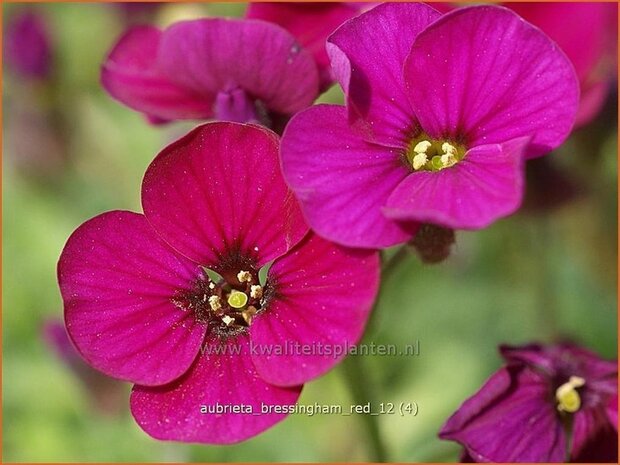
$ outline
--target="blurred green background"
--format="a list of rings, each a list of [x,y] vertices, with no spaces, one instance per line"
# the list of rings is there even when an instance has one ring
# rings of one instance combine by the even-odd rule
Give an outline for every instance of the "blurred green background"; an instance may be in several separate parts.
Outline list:
[[[192,125],[149,126],[140,115],[114,102],[99,86],[99,68],[105,54],[133,17],[120,7],[109,4],[30,5],[48,21],[54,52],[53,76],[45,83],[23,79],[4,67],[3,124],[3,461],[363,461],[369,458],[367,438],[362,417],[320,416],[292,416],[260,436],[238,445],[218,447],[161,442],[151,439],[133,422],[126,402],[130,386],[85,384],[68,365],[59,359],[42,336],[45,321],[62,320],[62,305],[56,282],[56,261],[68,235],[85,220],[108,209],[139,209],[140,181],[149,162],[165,144],[187,131]],[[501,343],[549,342],[559,337],[572,339],[608,358],[616,358],[617,337],[616,300],[617,266],[617,115],[615,92],[596,121],[576,132],[566,144],[548,159],[561,180],[545,176],[528,187],[530,207],[480,232],[458,234],[453,255],[441,265],[423,265],[412,253],[385,277],[376,311],[364,341],[402,346],[419,341],[420,355],[412,357],[364,357],[367,386],[374,388],[376,402],[417,402],[420,411],[416,417],[376,416],[392,461],[455,461],[460,448],[435,436],[442,423],[501,363],[495,347]],[[346,407],[352,402],[342,365],[327,375],[305,386],[300,403],[342,404]],[[159,24],[194,15],[241,15],[243,4],[180,5],[137,14]],[[3,5],[4,25],[24,5]],[[341,93],[334,87],[321,101],[342,102]]]

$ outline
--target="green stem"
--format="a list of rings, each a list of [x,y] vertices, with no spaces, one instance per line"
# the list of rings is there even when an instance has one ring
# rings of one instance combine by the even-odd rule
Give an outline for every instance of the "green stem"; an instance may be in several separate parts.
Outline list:
[[[348,383],[353,402],[357,405],[364,405],[370,402],[371,406],[376,405],[376,398],[374,395],[374,387],[370,378],[370,370],[365,369],[362,356],[349,356],[344,360],[343,367],[346,380]],[[369,457],[371,462],[387,462],[388,458],[387,449],[377,421],[378,416],[373,416],[369,414],[359,414],[364,422],[364,427],[369,440]]]
[[[371,375],[372,371],[366,365],[362,356],[348,356],[343,363],[343,369],[353,402],[357,405],[363,405],[370,402],[372,406],[377,404],[378,400],[374,384]],[[361,414],[369,441],[369,455],[372,462],[388,462],[388,454],[386,446],[377,421],[378,415]],[[410,253],[407,247],[403,246],[388,259],[384,259],[382,266],[382,281],[386,280]],[[371,328],[375,320],[374,315],[377,309],[377,301],[371,313],[371,321],[368,322],[366,334],[372,333]]]

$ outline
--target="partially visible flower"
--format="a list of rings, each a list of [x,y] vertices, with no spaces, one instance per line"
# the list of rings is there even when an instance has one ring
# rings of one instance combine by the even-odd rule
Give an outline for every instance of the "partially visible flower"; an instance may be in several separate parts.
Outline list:
[[[525,19],[540,28],[559,45],[574,65],[581,86],[581,97],[576,119],[576,127],[586,124],[598,114],[609,92],[617,67],[617,22],[618,6],[616,2],[528,3],[512,2],[505,5]]]
[[[507,364],[492,376],[479,391],[466,401],[448,420],[439,433],[441,438],[460,442],[465,448],[463,461],[490,462],[616,462],[618,451],[617,426],[617,362],[603,360],[594,353],[573,345],[566,344],[547,346],[534,344],[520,347],[501,346],[501,353]]]
[[[545,35],[505,8],[494,6],[477,6],[456,10],[444,16],[425,4],[387,3],[346,22],[328,40],[327,47],[336,76],[346,95],[346,107],[319,104],[296,115],[287,126],[282,143],[282,164],[285,178],[299,199],[306,219],[318,234],[347,246],[384,247],[408,241],[422,222],[452,229],[480,229],[519,208],[523,193],[523,160],[544,155],[564,141],[573,126],[578,100],[578,85],[573,67],[562,52]]]
[[[44,339],[48,346],[55,354],[83,384],[95,408],[102,414],[109,415],[120,413],[122,406],[126,400],[127,391],[125,383],[121,382],[103,374],[87,365],[80,356],[68,337],[64,324],[60,321],[49,320],[43,325],[43,333]]]
[[[6,63],[12,71],[23,77],[37,79],[47,79],[52,71],[52,45],[49,30],[44,17],[41,13],[34,10],[17,11],[9,20],[4,37],[4,58]]]
[[[148,21],[150,21],[164,3],[158,2],[150,2],[134,1],[132,2],[118,2],[110,3],[109,6],[115,9],[122,17],[127,24],[136,24]]]
[[[200,126],[162,151],[150,165],[143,180],[142,199],[145,215],[123,211],[106,212],[81,225],[70,238],[59,260],[58,271],[68,332],[83,357],[92,366],[109,375],[136,383],[130,399],[132,413],[141,427],[154,438],[219,444],[238,442],[260,433],[287,416],[281,407],[295,404],[303,383],[327,372],[345,355],[342,350],[359,340],[378,288],[378,253],[340,248],[309,232],[298,206],[280,175],[278,158],[279,140],[273,132],[253,125],[233,123],[212,123]],[[258,272],[273,260],[264,282]],[[228,406],[228,411],[212,412],[217,406]],[[318,344],[330,350],[317,350]]]
[[[339,2],[329,2],[319,3],[305,2],[301,3],[281,2],[276,3],[266,2],[251,3],[248,7],[246,17],[270,22],[280,25],[294,35],[301,45],[311,53],[317,64],[320,76],[321,88],[326,90],[334,81],[331,71],[329,59],[325,48],[327,37],[347,20],[359,14],[362,8],[362,4]]]
[[[175,23],[163,31],[153,26],[137,26],[129,30],[113,48],[103,65],[101,78],[103,86],[113,97],[130,107],[145,114],[153,121],[215,118],[219,120],[242,122],[257,122],[270,127],[277,126],[282,116],[288,116],[310,105],[318,95],[318,72],[312,56],[298,44],[292,35],[277,25],[256,20],[200,19]]]

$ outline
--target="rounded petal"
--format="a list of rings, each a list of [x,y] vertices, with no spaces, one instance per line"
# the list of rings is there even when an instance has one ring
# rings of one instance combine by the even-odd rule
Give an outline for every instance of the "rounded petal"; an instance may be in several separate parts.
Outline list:
[[[278,25],[256,20],[240,20],[211,18],[175,23],[164,32],[159,51],[159,62],[171,80],[198,93],[213,95],[239,87],[264,104],[269,110],[289,114],[300,110],[312,104],[318,93],[318,72],[312,56],[297,43],[292,35]]]
[[[254,125],[216,122],[200,126],[162,151],[150,165],[145,175],[142,188],[142,202],[146,216],[156,229],[175,249],[203,265],[216,266],[224,261],[240,259],[252,259],[258,267],[283,254],[303,238],[308,228],[304,221],[298,205],[285,183],[280,172],[278,157],[279,142],[277,136],[269,130]]]
[[[579,97],[579,86],[573,67],[562,51],[546,35],[505,8],[494,6],[475,6],[456,10],[444,16],[419,34],[405,65],[405,78],[410,99],[422,128],[432,137],[464,139],[467,146],[502,143],[517,137],[532,137],[531,146],[526,155],[530,157],[542,155],[561,144],[568,135],[574,123]]]
[[[71,235],[61,255],[58,266],[58,279],[64,305],[67,330],[78,350],[89,364],[108,375],[136,383],[151,385],[164,384],[177,378],[187,370],[195,358],[205,333],[204,327],[196,323],[192,316],[175,307],[171,301],[177,291],[188,289],[199,274],[198,267],[169,248],[156,234],[143,215],[124,211],[113,211],[98,216],[86,222]]]
[[[345,91],[350,120],[354,129],[368,141],[399,147],[406,145],[412,132],[417,126],[414,112],[407,97],[403,77],[403,65],[417,35],[432,22],[440,17],[440,13],[427,5],[419,3],[386,3],[376,7],[345,23],[328,38],[327,51],[332,62],[333,71],[337,80]]]
[[[374,248],[385,247],[407,241],[416,230],[415,226],[402,226],[384,217],[381,211],[393,189],[407,176],[408,171],[402,163],[400,151],[366,143],[351,131],[346,120],[346,111],[344,107],[332,105],[316,105],[293,117],[283,135],[281,153],[283,174],[299,200],[305,216],[310,225],[319,235],[343,245]]]
[[[284,409],[294,405],[301,393],[301,386],[287,388],[277,387],[267,383],[257,374],[249,354],[247,334],[226,340],[212,339],[208,341],[193,367],[180,379],[166,386],[154,387],[135,386],[132,392],[130,402],[132,414],[142,429],[156,439],[213,444],[229,444],[245,440],[262,432],[285,418],[286,413],[273,413],[274,407]],[[217,409],[229,408],[218,413]],[[273,412],[267,412],[265,408],[271,408]],[[237,408],[233,413],[230,408]]]
[[[566,438],[564,434],[562,424],[557,417],[553,402],[548,402],[549,386],[546,380],[533,369],[510,366],[497,371],[474,396],[465,401],[443,426],[439,434],[440,438],[457,441],[466,447],[468,455],[477,462],[564,462]]]
[[[359,13],[359,8],[347,3],[281,3],[262,2],[258,3],[250,3],[245,16],[254,19],[258,19],[278,24],[291,33],[299,42],[305,48],[311,53],[318,67],[322,88],[328,87],[333,81],[330,70],[329,58],[325,48],[325,43],[328,36],[341,24]]]
[[[276,294],[269,303],[267,311],[253,322],[250,332],[255,350],[252,354],[255,365],[261,377],[274,384],[290,386],[306,382],[327,372],[345,356],[351,346],[357,343],[361,337],[378,290],[379,280],[379,257],[377,252],[343,248],[310,233],[294,250],[275,261],[269,272],[268,281],[273,282]]]
[[[415,221],[434,224],[454,229],[474,230],[484,228],[496,220],[515,212],[520,205],[523,194],[523,169],[522,154],[527,146],[529,138],[519,138],[504,144],[480,146],[468,151],[464,159],[452,167],[437,172],[423,171],[413,173],[403,181],[391,194],[383,211],[390,218],[403,221]]]
[[[103,86],[111,96],[133,109],[144,113],[156,120],[196,119],[212,117],[213,95],[199,94],[188,89],[178,86],[164,75],[157,62],[157,54],[162,34],[160,30],[151,26],[135,26],[123,35],[107,57],[102,67],[101,80]]]

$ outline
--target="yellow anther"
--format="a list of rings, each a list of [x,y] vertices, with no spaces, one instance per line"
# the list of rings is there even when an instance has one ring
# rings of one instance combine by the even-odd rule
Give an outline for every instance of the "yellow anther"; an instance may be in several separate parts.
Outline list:
[[[257,312],[257,309],[253,306],[249,306],[248,308],[241,312],[241,314],[244,319],[249,326],[251,324],[254,317]]]
[[[457,153],[457,148],[451,144],[447,142],[444,142],[441,147],[442,151],[446,154],[456,155]]]
[[[441,156],[441,162],[443,167],[445,168],[450,167],[456,164],[457,160],[453,153],[445,153],[445,154]]]
[[[251,282],[252,280],[252,274],[246,271],[240,271],[237,275],[238,280],[242,283],[245,282]]]
[[[210,306],[213,311],[217,311],[217,310],[221,309],[221,301],[219,297],[214,295],[214,296],[209,297],[209,302]]]
[[[576,389],[583,386],[585,383],[585,379],[575,376],[571,376],[568,381],[557,388],[555,395],[558,404],[557,409],[564,412],[573,413],[579,410],[581,406],[581,398]]]
[[[426,140],[423,140],[416,144],[416,145],[413,149],[414,152],[418,154],[422,154],[426,152],[432,145],[432,143]]]
[[[419,153],[413,157],[412,163],[414,170],[418,170],[423,167],[424,167],[428,160],[426,153]]]
[[[229,294],[227,301],[230,306],[234,308],[243,308],[247,304],[248,298],[247,294],[234,290]]]
[[[235,321],[234,318],[231,317],[227,315],[225,315],[222,317],[222,321],[227,325],[225,326],[229,326]]]
[[[250,289],[250,296],[255,299],[259,299],[262,298],[263,292],[262,286],[258,285],[252,285]]]

